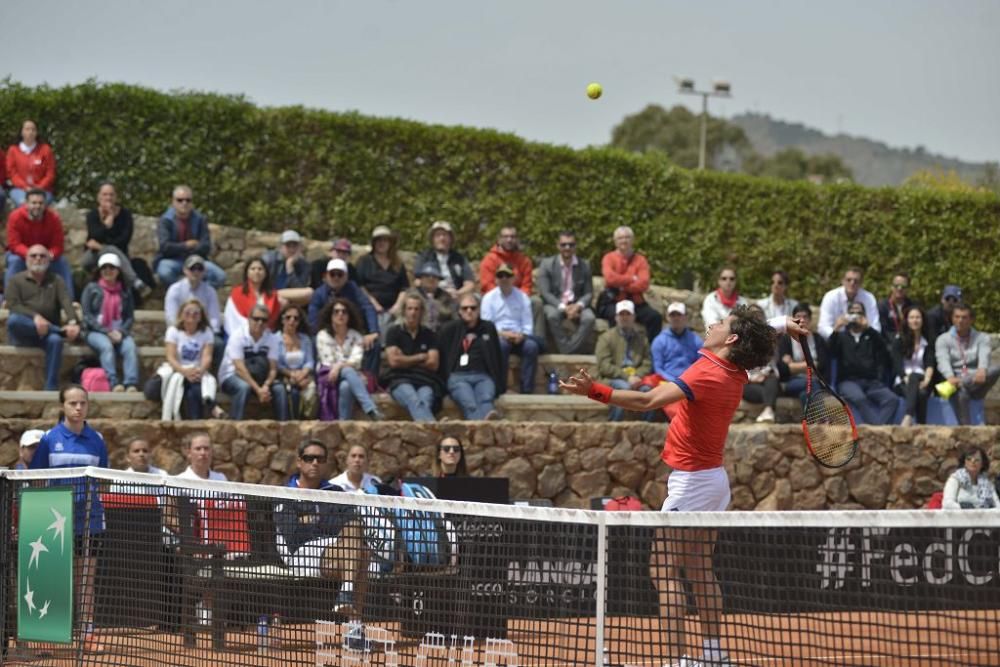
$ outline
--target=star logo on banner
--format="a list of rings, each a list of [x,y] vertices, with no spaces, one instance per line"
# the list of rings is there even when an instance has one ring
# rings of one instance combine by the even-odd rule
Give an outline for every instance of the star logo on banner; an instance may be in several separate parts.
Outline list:
[[[50,506],[50,510],[55,519],[46,530],[53,530],[54,532],[53,538],[60,538],[61,553],[64,553],[65,531],[66,517],[62,515],[54,508]]]
[[[35,542],[28,543],[32,550],[28,566],[29,570],[33,562],[38,568],[39,564],[39,557],[42,552],[49,552],[48,548],[42,543],[42,536],[39,536]]]
[[[43,606],[39,610],[39,621],[47,615],[49,606],[51,601],[47,600]]]
[[[26,601],[29,615],[36,609],[33,599],[34,593],[30,587],[30,580],[26,578],[26,593],[24,596],[24,600]]]

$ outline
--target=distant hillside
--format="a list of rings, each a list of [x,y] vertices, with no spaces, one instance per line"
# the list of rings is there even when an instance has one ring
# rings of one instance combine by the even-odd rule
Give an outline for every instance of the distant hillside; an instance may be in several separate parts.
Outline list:
[[[890,147],[883,143],[868,139],[843,135],[830,136],[801,124],[784,122],[765,115],[752,113],[734,116],[730,122],[743,130],[756,151],[766,156],[787,148],[797,148],[808,154],[831,153],[841,158],[853,172],[855,182],[869,186],[899,185],[914,172],[930,169],[953,170],[966,182],[973,184],[983,175],[983,163],[971,163],[928,153],[921,147],[915,149]]]

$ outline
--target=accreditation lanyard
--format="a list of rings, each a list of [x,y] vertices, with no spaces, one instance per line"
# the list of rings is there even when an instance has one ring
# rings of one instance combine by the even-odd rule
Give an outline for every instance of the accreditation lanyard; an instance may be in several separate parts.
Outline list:
[[[966,375],[968,370],[967,365],[967,349],[968,345],[963,340],[961,336],[955,333],[957,344],[961,352],[962,356],[962,376]],[[971,339],[971,332],[968,338]]]
[[[463,353],[460,357],[459,362],[459,366],[467,366],[469,363],[469,356],[468,352],[476,338],[476,334],[472,333],[468,333],[461,341]]]

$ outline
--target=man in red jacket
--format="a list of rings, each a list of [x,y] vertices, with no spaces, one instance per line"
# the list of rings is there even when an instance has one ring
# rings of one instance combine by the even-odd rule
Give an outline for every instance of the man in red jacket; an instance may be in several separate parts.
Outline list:
[[[479,269],[481,293],[486,294],[497,286],[495,277],[497,269],[504,264],[510,265],[514,272],[514,285],[527,295],[531,297],[533,289],[533,266],[530,258],[521,252],[519,242],[517,230],[514,226],[509,225],[501,228],[497,242],[482,259]]]
[[[10,214],[7,224],[7,236],[8,250],[6,254],[6,270],[4,278],[5,289],[13,275],[26,270],[26,260],[29,247],[36,244],[44,246],[49,252],[51,259],[50,270],[58,274],[65,282],[71,298],[75,301],[72,273],[64,254],[64,233],[61,219],[56,212],[46,207],[46,192],[36,188],[28,191],[25,205],[16,209]]]
[[[615,231],[613,237],[616,249],[604,255],[602,259],[602,274],[605,280],[605,291],[598,300],[598,310],[597,315],[606,319],[614,326],[615,320],[615,303],[627,299],[635,303],[635,319],[646,328],[648,339],[652,342],[662,329],[662,315],[648,304],[644,297],[644,292],[650,287],[650,269],[645,256],[633,250],[634,233],[628,226],[620,226]]]

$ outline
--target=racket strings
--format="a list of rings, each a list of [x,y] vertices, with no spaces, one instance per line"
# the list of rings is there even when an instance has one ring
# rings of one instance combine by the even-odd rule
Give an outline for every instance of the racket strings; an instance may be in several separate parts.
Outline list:
[[[848,410],[841,401],[821,388],[817,388],[809,397],[806,407],[804,420],[811,449],[819,460],[830,465],[841,465],[852,457],[855,444],[855,431]]]

